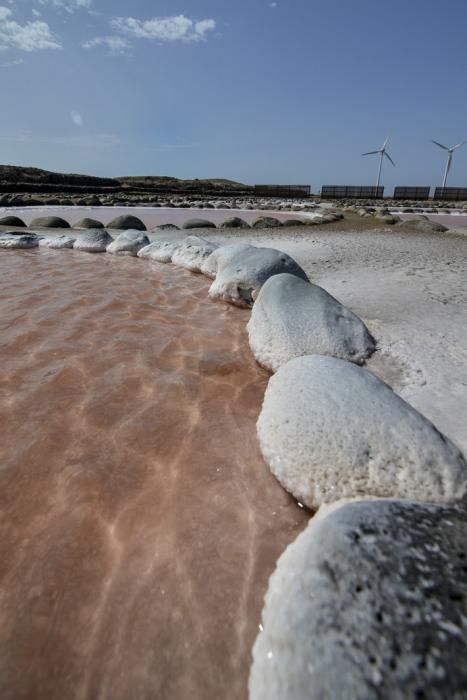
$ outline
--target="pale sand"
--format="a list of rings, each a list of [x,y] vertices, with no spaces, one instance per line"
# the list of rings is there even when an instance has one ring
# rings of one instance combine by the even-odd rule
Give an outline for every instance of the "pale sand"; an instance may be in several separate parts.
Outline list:
[[[391,228],[374,231],[343,232],[334,230],[331,223],[326,228],[275,232],[253,232],[223,236],[221,240],[235,240],[280,248],[296,259],[309,275],[312,281],[322,286],[363,319],[377,339],[380,350],[368,363],[368,367],[386,381],[406,400],[425,415],[467,454],[467,236],[451,234],[431,234],[411,233]],[[219,241],[219,236],[209,238]]]

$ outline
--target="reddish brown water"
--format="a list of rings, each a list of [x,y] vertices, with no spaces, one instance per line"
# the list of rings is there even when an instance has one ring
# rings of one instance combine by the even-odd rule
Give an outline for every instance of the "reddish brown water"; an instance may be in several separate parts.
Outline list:
[[[291,501],[267,470],[258,450],[255,426],[268,376],[254,364],[245,336],[248,312],[207,300],[208,279],[172,267],[103,255],[43,250],[3,253],[0,257],[0,424],[3,430],[0,445],[0,698],[7,700],[235,699],[245,698],[251,646],[256,636],[266,583],[280,553],[303,527],[307,516]]]

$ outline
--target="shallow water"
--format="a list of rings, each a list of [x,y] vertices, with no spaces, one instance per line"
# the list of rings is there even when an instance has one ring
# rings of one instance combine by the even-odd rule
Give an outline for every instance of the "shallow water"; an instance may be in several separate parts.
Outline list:
[[[124,215],[132,215],[138,217],[144,222],[148,230],[160,225],[169,223],[181,226],[190,219],[202,219],[210,221],[217,225],[232,217],[239,217],[251,224],[261,216],[270,216],[282,220],[294,218],[313,218],[316,214],[310,213],[285,211],[279,212],[272,210],[209,209],[135,207],[102,206],[96,207],[57,206],[39,206],[35,207],[16,207],[0,208],[0,216],[14,215],[20,217],[28,226],[34,218],[45,216],[58,216],[63,218],[72,226],[85,217],[95,219],[106,225],[115,218]]]
[[[251,647],[256,636],[267,580],[281,552],[303,527],[307,517],[272,478],[260,455],[254,430],[268,376],[254,363],[244,330],[249,312],[207,300],[208,279],[174,268],[135,259],[64,251],[34,250],[0,254],[0,417],[2,428],[0,453],[0,697],[4,700],[23,698],[72,699],[245,699]]]

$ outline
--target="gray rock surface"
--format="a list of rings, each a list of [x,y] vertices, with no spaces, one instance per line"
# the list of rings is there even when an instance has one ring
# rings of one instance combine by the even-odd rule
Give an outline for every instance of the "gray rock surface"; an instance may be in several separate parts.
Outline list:
[[[207,220],[201,219],[190,219],[184,223],[182,227],[183,229],[212,228],[216,228],[216,225],[212,222]]]
[[[260,248],[241,244],[220,247],[215,259],[212,264],[208,261],[202,268],[203,272],[215,270],[216,277],[209,291],[209,296],[213,299],[219,299],[243,307],[251,307],[259,291],[266,280],[274,275],[286,272],[308,281],[306,274],[298,264],[284,252],[270,248]]]
[[[172,260],[172,256],[178,245],[178,243],[166,241],[156,241],[140,249],[137,255],[139,258],[152,260],[163,263],[170,263]]]
[[[196,236],[189,236],[178,244],[172,255],[172,263],[179,266],[194,272],[201,272],[201,268],[203,263],[218,246],[216,244]]]
[[[43,217],[39,217],[34,219],[30,222],[29,227],[56,228],[70,228],[70,224],[61,217],[51,216],[47,216]]]
[[[101,253],[105,252],[108,245],[114,240],[105,230],[90,230],[81,234],[77,237],[73,247],[77,250],[93,253]]]
[[[322,288],[289,274],[280,274],[272,277],[265,282],[258,295],[247,327],[251,349],[258,363],[271,371],[275,372],[284,364],[295,357],[316,354],[333,356],[359,363],[369,357],[375,351],[375,342],[365,325],[359,318]]]
[[[104,228],[103,223],[97,220],[90,218],[85,217],[75,224],[74,223],[73,228],[80,229],[95,229]]]
[[[29,234],[14,234],[7,232],[0,234],[0,249],[23,249],[38,247],[40,238],[33,233]]]
[[[176,230],[180,230],[178,226],[174,224],[168,223],[165,224],[161,224],[157,226],[152,230],[155,231]]]
[[[7,226],[24,227],[26,226],[25,222],[21,219],[19,217],[10,215],[11,216],[7,216],[0,218],[0,226]]]
[[[465,700],[467,693],[467,521],[463,508],[423,505],[405,501],[349,501],[320,513],[280,558],[269,583],[262,619],[263,630],[255,642],[249,685],[251,700]]]
[[[368,371],[354,364],[336,358],[314,355],[294,359],[282,366],[269,382],[257,427],[261,450],[274,475],[295,498],[312,508],[344,498],[368,496],[404,498],[423,501],[448,502],[460,499],[467,491],[467,465],[460,451],[423,416],[392,391],[390,387]]]
[[[107,252],[112,254],[137,257],[136,256],[139,250],[149,244],[149,240],[145,233],[140,231],[133,231],[129,230],[122,233],[115,238],[107,247]]]
[[[64,249],[69,249],[73,248],[75,243],[76,237],[71,236],[63,234],[63,235],[54,236],[41,238],[39,242],[39,246],[57,250]]]
[[[132,215],[122,215],[110,221],[105,228],[121,230],[132,230],[145,231],[146,227],[144,223],[139,218]]]
[[[260,217],[254,221],[252,225],[253,228],[273,228],[280,227],[283,225],[281,221],[273,217]]]
[[[448,231],[448,227],[436,222],[429,220],[425,217],[426,218],[420,218],[403,221],[396,225],[417,231],[426,232],[444,232]]]
[[[230,217],[220,224],[219,228],[240,228],[249,229],[250,225],[245,221],[239,217]]]
[[[243,243],[234,243],[220,246],[204,261],[201,267],[201,272],[208,277],[212,279],[216,279],[217,271],[219,266],[222,268],[229,264],[229,262],[242,252],[246,254],[250,251],[253,251],[255,247],[251,245]]]

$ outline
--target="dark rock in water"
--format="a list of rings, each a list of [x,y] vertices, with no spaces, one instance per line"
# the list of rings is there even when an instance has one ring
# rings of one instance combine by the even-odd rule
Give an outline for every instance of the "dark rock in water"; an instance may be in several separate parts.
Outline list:
[[[79,235],[74,244],[74,249],[91,253],[99,253],[106,252],[107,246],[111,244],[114,239],[104,230],[89,230],[84,233]]]
[[[281,221],[273,217],[259,217],[252,225],[252,227],[257,228],[271,228],[284,226]]]
[[[247,222],[242,219],[238,217],[230,217],[220,224],[219,228],[250,228],[250,226]]]
[[[82,229],[96,229],[103,228],[103,223],[99,221],[95,220],[91,218],[84,218],[72,226],[73,228]]]
[[[0,219],[0,226],[6,226],[25,227],[26,225],[19,217],[13,216],[7,216]]]
[[[40,239],[40,237],[32,233],[30,234],[20,234],[8,232],[0,235],[0,249],[22,249],[38,247]]]
[[[145,231],[147,230],[145,224],[138,218],[134,216],[130,215],[123,215],[114,219],[109,223],[107,224],[106,228],[112,229],[123,230],[134,230]]]
[[[183,224],[182,228],[185,229],[208,228],[216,228],[216,225],[212,222],[207,220],[201,219],[190,219]]]
[[[29,227],[55,228],[70,228],[69,223],[63,219],[59,217],[53,216],[46,216],[33,219],[30,223]]]
[[[287,219],[283,221],[283,226],[288,227],[301,226],[305,225],[306,222],[300,219]]]
[[[270,579],[263,612],[261,631],[255,643],[249,684],[250,700],[367,700],[464,700],[467,696],[467,625],[467,521],[464,508],[421,504],[399,500],[366,500],[339,503],[333,508],[323,508],[296,541],[286,549]]]
[[[180,229],[177,225],[169,223],[165,223],[167,224],[161,224],[157,226],[152,230],[154,231],[175,230],[180,230]]]

